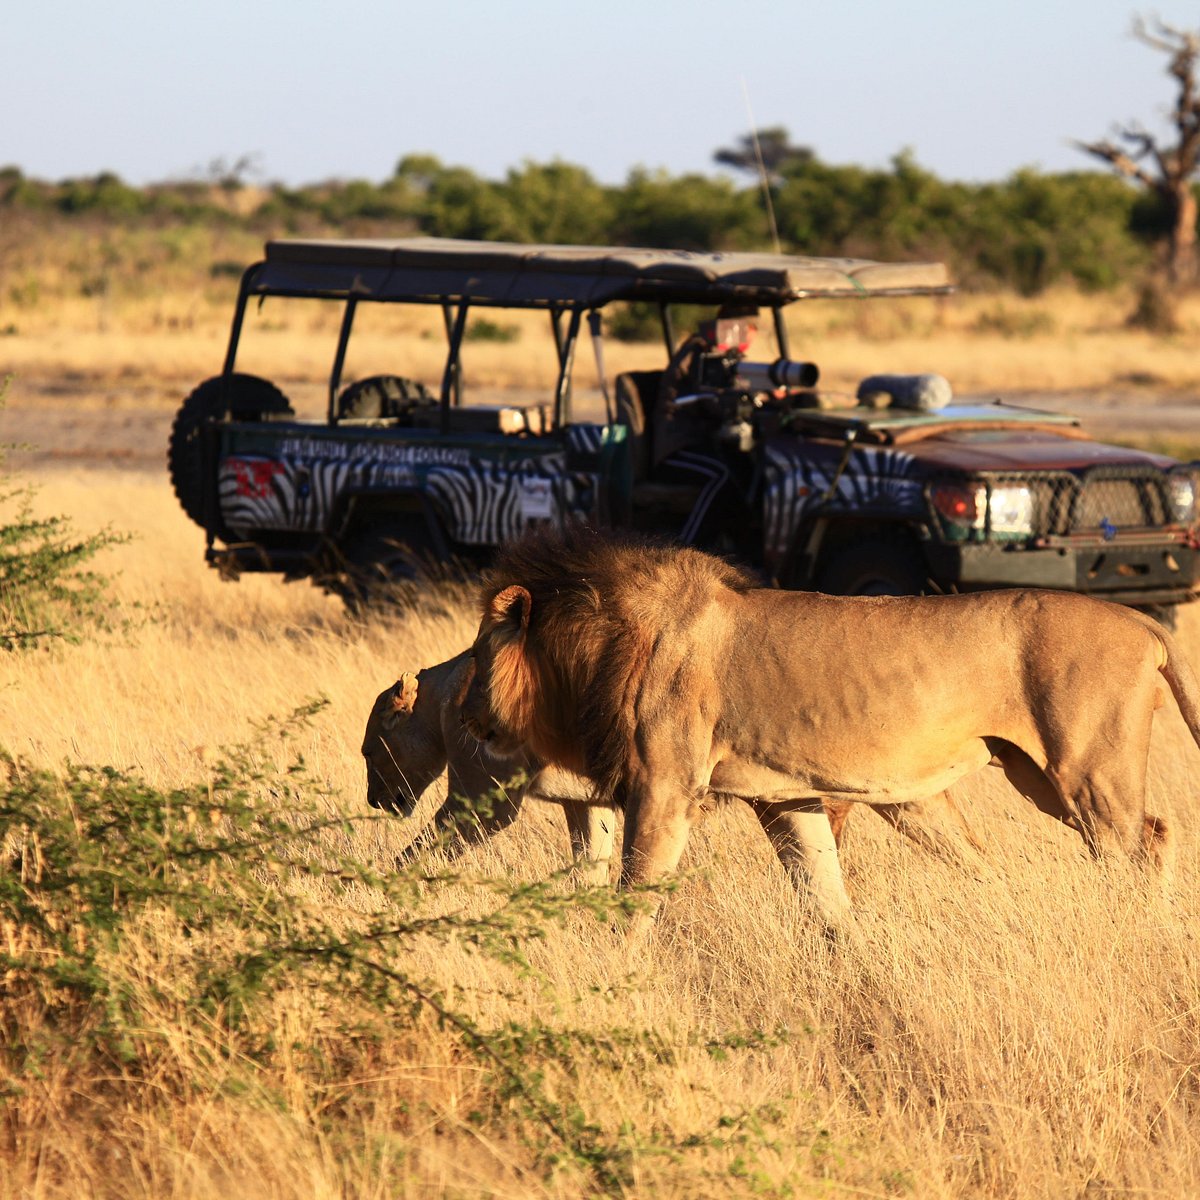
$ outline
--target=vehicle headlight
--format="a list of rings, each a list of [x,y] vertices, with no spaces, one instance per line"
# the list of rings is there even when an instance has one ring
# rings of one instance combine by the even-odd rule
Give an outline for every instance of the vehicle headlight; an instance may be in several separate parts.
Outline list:
[[[1168,477],[1168,494],[1171,518],[1174,523],[1191,524],[1196,518],[1197,483],[1195,474],[1189,470],[1173,471]]]
[[[932,497],[935,508],[948,525],[980,534],[989,529],[992,534],[1013,535],[1029,535],[1033,533],[1034,510],[1033,495],[1030,487],[1013,484],[994,486],[990,491],[985,484],[943,484],[933,488]]]
[[[1001,485],[993,488],[989,498],[989,528],[994,533],[1029,534],[1033,533],[1034,504],[1031,489],[1021,485]]]

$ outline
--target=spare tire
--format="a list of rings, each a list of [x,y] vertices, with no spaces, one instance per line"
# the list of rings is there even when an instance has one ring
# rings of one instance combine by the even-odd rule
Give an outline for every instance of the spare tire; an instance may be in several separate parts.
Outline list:
[[[425,385],[419,381],[394,375],[377,375],[357,381],[347,386],[337,398],[336,414],[338,419],[376,419],[404,417],[416,406],[435,402]]]
[[[270,417],[295,415],[286,396],[270,382],[257,376],[236,374],[214,377],[198,385],[183,402],[172,425],[168,449],[168,468],[173,488],[186,514],[199,525],[204,526],[204,487],[202,450],[199,434],[207,420],[225,413],[226,401],[233,420],[255,421]]]

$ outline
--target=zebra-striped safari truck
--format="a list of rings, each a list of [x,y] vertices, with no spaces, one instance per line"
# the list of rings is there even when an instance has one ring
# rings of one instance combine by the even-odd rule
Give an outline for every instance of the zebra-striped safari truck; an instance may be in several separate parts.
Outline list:
[[[663,535],[735,556],[781,586],[870,595],[1033,586],[1083,591],[1171,615],[1197,588],[1197,468],[1167,458],[1096,443],[1069,417],[1002,404],[958,405],[942,376],[870,373],[846,395],[820,388],[817,363],[791,355],[785,309],[803,299],[940,295],[950,290],[944,266],[773,255],[415,240],[275,240],[242,277],[223,371],[187,396],[174,423],[168,452],[172,482],[185,511],[206,531],[208,561],[230,576],[253,570],[311,579],[357,603],[424,564],[484,562],[493,547],[534,524],[575,519]],[[300,300],[335,305],[341,321],[330,321],[330,376],[313,418],[298,419],[287,396],[267,378],[238,369],[250,310]],[[496,309],[547,313],[551,387],[490,395],[473,404],[469,383],[480,334],[510,336]],[[420,361],[392,360],[388,338],[364,339],[369,354],[347,353],[368,312],[390,304],[432,306],[445,332],[445,354],[414,337]],[[605,376],[603,328],[650,318],[662,329],[662,365]],[[595,367],[574,371],[580,339],[593,343]]]

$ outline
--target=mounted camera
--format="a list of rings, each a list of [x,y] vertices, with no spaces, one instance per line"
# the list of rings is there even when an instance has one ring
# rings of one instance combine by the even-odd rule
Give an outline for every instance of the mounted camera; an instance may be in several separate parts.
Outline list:
[[[819,379],[819,369],[816,363],[780,358],[771,363],[742,361],[736,364],[736,385],[757,392],[775,392],[781,389],[788,390],[814,387]]]

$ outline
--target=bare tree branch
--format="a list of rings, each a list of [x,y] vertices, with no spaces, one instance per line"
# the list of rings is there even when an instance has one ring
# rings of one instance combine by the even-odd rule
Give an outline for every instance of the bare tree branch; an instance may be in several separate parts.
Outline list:
[[[1127,146],[1123,149],[1113,140],[1074,143],[1083,151],[1108,163],[1119,174],[1134,181],[1161,199],[1170,219],[1169,277],[1175,284],[1191,284],[1196,278],[1197,203],[1192,181],[1200,169],[1200,95],[1197,88],[1197,68],[1200,63],[1200,31],[1179,29],[1156,16],[1151,20],[1138,16],[1133,20],[1132,35],[1142,43],[1167,56],[1166,72],[1176,81],[1177,91],[1170,117],[1175,136],[1173,144],[1164,144],[1135,122],[1116,129],[1116,138]]]
[[[1151,190],[1158,191],[1159,181],[1138,165],[1135,159],[1111,142],[1088,143],[1077,141],[1073,143],[1080,149],[1109,163],[1122,175],[1135,180]]]
[[[1139,15],[1134,18],[1132,26],[1132,35],[1137,39],[1152,48],[1168,54],[1173,54],[1176,47],[1172,41],[1167,40],[1175,31],[1165,27],[1160,19],[1156,18],[1156,24],[1161,32],[1157,35],[1151,32],[1145,18]]]
[[[1169,178],[1170,172],[1164,153],[1153,137],[1139,125],[1132,125],[1119,131],[1119,136],[1134,147],[1133,157],[1138,160],[1149,155],[1154,161],[1162,179]],[[1159,184],[1153,183],[1147,186],[1155,187]]]

